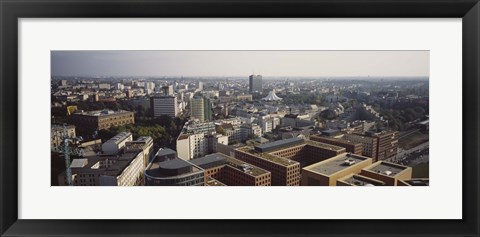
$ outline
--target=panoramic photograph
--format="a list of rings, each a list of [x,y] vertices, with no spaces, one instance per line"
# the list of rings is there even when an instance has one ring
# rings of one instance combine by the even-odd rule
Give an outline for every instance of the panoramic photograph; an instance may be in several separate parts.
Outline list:
[[[51,186],[429,186],[429,91],[430,51],[218,51],[114,50],[77,51],[51,51]]]

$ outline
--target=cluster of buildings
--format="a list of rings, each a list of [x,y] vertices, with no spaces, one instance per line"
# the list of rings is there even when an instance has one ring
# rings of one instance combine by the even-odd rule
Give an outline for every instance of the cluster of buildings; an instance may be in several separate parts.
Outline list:
[[[174,150],[166,149],[160,150],[145,171],[146,180],[145,185],[158,186],[243,186],[375,186],[399,186],[420,185],[419,181],[412,178],[412,168],[384,161],[376,161],[372,158],[346,151],[357,148],[357,153],[361,152],[358,148],[358,144],[353,144],[341,140],[335,145],[299,138],[294,138],[250,146],[233,147],[229,150],[214,153],[191,159],[181,159]]]
[[[176,150],[161,148],[155,152],[152,137],[139,137],[134,140],[132,134],[125,131],[100,144],[101,153],[96,152],[72,161],[70,168],[72,175],[72,185],[91,185],[126,186],[137,185],[160,186],[384,186],[402,186],[428,184],[428,180],[412,179],[412,168],[389,162],[398,152],[399,133],[379,126],[387,122],[372,106],[362,103],[348,105],[350,96],[343,96],[340,92],[346,88],[333,85],[326,87],[316,87],[314,81],[263,81],[262,75],[251,75],[247,82],[226,79],[204,84],[201,80],[193,82],[181,79],[166,81],[133,80],[112,83],[83,81],[73,84],[62,79],[53,95],[60,101],[67,103],[77,101],[127,101],[135,106],[143,105],[154,119],[166,115],[172,118],[183,116],[188,118],[176,140]],[[95,139],[96,131],[135,123],[135,112],[123,110],[97,110],[91,111],[69,110],[69,125],[62,126],[52,125],[51,143],[52,151],[61,151],[64,137],[74,138],[79,135]],[[322,93],[328,105],[312,104],[285,104],[283,97],[293,94],[314,93]],[[318,118],[324,110],[335,115],[335,119],[323,120]],[[58,177],[59,185],[69,185],[64,171]],[[401,100],[398,94],[388,96],[389,100]],[[357,90],[357,98],[371,95]],[[428,123],[416,125],[428,130]]]

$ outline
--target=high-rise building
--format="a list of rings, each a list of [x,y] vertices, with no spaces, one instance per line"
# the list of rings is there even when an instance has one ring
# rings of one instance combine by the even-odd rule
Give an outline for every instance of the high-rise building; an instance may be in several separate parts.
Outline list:
[[[199,81],[197,83],[197,90],[199,91],[203,91],[204,87],[203,82]]]
[[[249,91],[252,92],[259,92],[261,93],[263,89],[262,86],[262,76],[260,75],[250,75],[249,78]]]
[[[209,98],[204,97],[204,120],[207,121],[211,121],[212,119],[212,103]]]
[[[191,115],[192,119],[197,119],[201,122],[206,121],[210,121],[212,118],[212,107],[210,99],[207,98],[203,96],[194,96],[191,100],[190,104],[191,108]]]
[[[204,116],[204,102],[203,97],[199,96],[196,96],[192,98],[190,102],[191,118],[193,119],[197,119],[201,122],[205,121]]]
[[[163,95],[165,96],[154,96],[150,98],[150,105],[152,109],[153,115],[153,117],[159,117],[163,115],[167,115],[173,118],[177,116],[178,112],[177,97],[168,95]]]

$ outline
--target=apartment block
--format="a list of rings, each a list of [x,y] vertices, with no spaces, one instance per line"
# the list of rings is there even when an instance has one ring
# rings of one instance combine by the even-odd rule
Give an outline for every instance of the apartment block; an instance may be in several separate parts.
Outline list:
[[[378,161],[363,169],[360,174],[364,176],[384,182],[388,186],[397,186],[399,180],[410,180],[412,177],[412,168],[405,166],[383,161]]]
[[[362,169],[372,164],[372,159],[368,157],[347,153],[342,154],[334,157],[321,162],[316,163],[312,165],[302,168],[302,175],[301,186],[334,186],[337,184],[337,180],[349,174],[356,173],[360,173]]]
[[[361,142],[357,143],[351,141],[340,139],[333,138],[315,135],[311,135],[309,138],[310,140],[341,147],[343,147],[347,150],[345,151],[353,154],[362,155],[363,151],[363,147]]]
[[[206,177],[210,177],[220,182],[224,185],[233,186],[271,186],[271,173],[268,171],[234,158],[230,157],[220,153],[213,153],[215,154],[208,155],[204,157],[191,160],[190,162],[204,169]]]

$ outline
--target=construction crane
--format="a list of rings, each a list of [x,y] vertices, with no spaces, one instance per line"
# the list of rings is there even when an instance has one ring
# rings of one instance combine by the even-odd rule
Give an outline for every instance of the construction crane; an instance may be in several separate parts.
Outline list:
[[[73,185],[72,178],[72,174],[70,166],[70,155],[74,155],[83,156],[83,150],[75,146],[83,140],[81,137],[74,137],[72,138],[68,135],[67,126],[66,124],[63,125],[62,140],[62,145],[59,149],[59,153],[60,153],[64,155],[66,172],[66,178],[68,187]],[[74,146],[70,146],[71,143]]]

